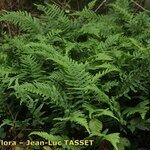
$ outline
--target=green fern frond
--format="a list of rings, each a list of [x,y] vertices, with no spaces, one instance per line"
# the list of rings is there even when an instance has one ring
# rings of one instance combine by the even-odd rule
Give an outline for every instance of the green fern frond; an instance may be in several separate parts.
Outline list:
[[[53,120],[64,121],[70,121],[78,124],[84,127],[85,127],[89,134],[90,132],[89,127],[87,121],[87,119],[86,119],[84,114],[80,111],[75,111],[68,116],[69,117],[63,118],[56,118]]]
[[[91,134],[96,136],[96,135],[101,133],[103,125],[102,122],[95,118],[91,119],[89,123],[89,127],[91,132]]]
[[[79,16],[81,20],[88,19],[88,20],[93,19],[91,20],[96,19],[97,19],[98,16],[97,15],[95,12],[85,7],[82,11],[77,11],[71,15]]]
[[[17,25],[24,31],[32,32],[36,34],[37,33],[41,33],[41,26],[37,18],[32,17],[31,14],[27,13],[29,12],[23,11],[25,12],[21,11],[16,11],[18,12],[6,12],[0,17],[0,21],[3,21],[13,23],[15,25]]]
[[[98,74],[97,72],[93,78],[93,82],[96,83],[98,81],[100,81],[98,80],[107,74],[113,71],[115,70],[113,70],[109,69],[111,70],[107,69],[106,70],[98,72]]]
[[[41,66],[37,61],[32,55],[22,55],[20,59],[21,59],[21,63],[22,71],[23,73],[27,74],[28,79],[29,78],[33,78],[36,79],[42,76],[42,72],[43,72],[41,68]]]
[[[33,132],[31,135],[39,136],[51,141],[59,141],[63,142],[70,137],[74,139],[83,137],[85,139],[94,138],[96,142],[92,147],[69,145],[62,144],[59,148],[68,150],[85,149],[95,149],[99,148],[99,142],[102,140],[108,141],[112,146],[117,150],[119,149],[118,145],[122,142],[119,137],[119,132],[122,135],[128,136],[129,130],[133,131],[137,128],[139,130],[149,130],[149,119],[147,119],[149,111],[149,102],[148,100],[150,88],[150,34],[149,30],[150,24],[150,16],[144,12],[139,13],[130,8],[130,4],[129,0],[115,0],[113,4],[110,4],[111,10],[105,14],[98,14],[97,10],[93,10],[97,1],[93,0],[89,5],[74,13],[70,10],[65,12],[66,7],[60,7],[50,4],[36,5],[40,14],[36,17],[32,17],[32,14],[25,11],[7,12],[1,13],[0,17],[0,21],[3,25],[1,30],[7,30],[7,26],[13,24],[20,27],[19,35],[13,34],[12,36],[6,32],[7,36],[2,34],[0,38],[1,45],[0,56],[0,118],[4,125],[12,126],[13,130],[18,131],[18,127],[22,129],[22,122],[26,122],[25,127],[38,130],[42,128],[51,131],[50,134],[43,132]],[[9,102],[12,107],[10,112],[6,110]],[[19,116],[25,108],[27,115]],[[100,3],[101,8],[107,11],[106,7]],[[16,117],[14,123],[12,120],[15,115]],[[141,102],[135,104],[140,98]],[[55,150],[58,146],[52,146]],[[133,101],[127,102],[128,98]],[[77,135],[75,131],[79,131]]]
[[[103,116],[108,116],[113,118],[118,121],[120,120],[113,114],[113,112],[107,109],[101,109],[94,107],[91,105],[87,104],[83,104],[83,107],[87,110],[89,111],[89,117],[92,118]]]
[[[107,92],[109,92],[112,88],[113,87],[118,86],[119,82],[118,82],[114,80],[115,81],[110,81],[106,82],[103,86],[102,84],[102,89]]]
[[[98,0],[92,0],[92,1],[88,3],[88,9],[91,10],[93,9],[97,1]]]
[[[12,68],[3,66],[0,66],[0,75],[1,77],[8,76],[10,74],[16,74],[19,73]]]
[[[110,4],[111,8],[112,6],[114,10],[117,14],[117,15],[121,15],[119,16],[123,18],[119,18],[122,20],[126,20],[124,21],[130,22],[132,20],[133,16],[133,15],[134,14],[130,13],[129,9],[130,11],[129,2],[128,0],[122,0],[124,1],[118,0],[115,2],[117,3]]]
[[[118,42],[120,37],[121,37],[121,34],[115,34],[117,35],[112,35],[108,36],[106,40],[104,41],[106,42],[100,42],[98,46],[98,50],[101,51],[105,51],[111,49],[112,46],[117,45]]]
[[[68,95],[72,95],[77,94],[76,98],[77,97],[83,97],[83,96],[85,93],[85,91],[83,91],[83,88],[92,83],[91,76],[88,71],[87,73],[86,70],[86,66],[88,65],[81,63],[79,63],[71,59],[67,56],[64,56],[55,50],[54,49],[53,47],[49,47],[43,44],[35,44],[36,43],[28,45],[33,48],[31,49],[34,49],[36,54],[39,54],[45,57],[49,60],[49,59],[53,61],[59,66],[61,67],[61,71],[64,78],[63,77],[64,82],[67,86],[68,91],[67,92]],[[44,50],[42,51],[41,52],[41,47]]]
[[[44,97],[47,101],[49,103],[55,104],[55,105],[66,108],[67,106],[67,104],[65,100],[65,97],[64,97],[63,98],[61,94],[54,85],[47,84],[43,83],[35,82],[36,83],[31,84],[33,83],[25,83],[21,85],[17,86],[14,86],[15,89],[17,93],[21,93],[20,90],[21,88],[22,92],[26,92],[24,93],[28,92],[36,94],[41,96]],[[47,99],[49,99],[50,98],[49,102]],[[64,96],[64,93],[63,95]]]
[[[122,114],[127,116],[128,117],[136,113],[139,113],[140,114],[142,119],[145,119],[145,116],[148,111],[150,108],[148,105],[149,105],[149,101],[147,100],[145,100],[141,102],[134,107],[129,107],[124,110]]]
[[[119,150],[118,145],[117,145],[120,141],[120,136],[119,135],[121,134],[117,133],[111,133],[113,134],[104,135],[103,138],[111,143],[115,149],[115,150]]]
[[[112,61],[113,59],[109,54],[103,53],[97,53],[97,54],[90,57],[89,58],[90,63],[93,63],[97,61],[102,61],[100,62],[105,61]]]
[[[36,5],[38,10],[43,11],[48,17],[53,18],[59,18],[57,17],[64,18],[66,16],[65,12],[57,6],[52,4],[53,5],[46,3],[45,7],[44,5]]]
[[[52,60],[53,61],[59,65],[64,67],[68,66],[69,58],[65,56],[64,56],[54,49],[54,47],[50,45],[49,46],[45,44],[41,43],[30,43],[26,45],[27,49],[28,47],[29,49],[28,53],[41,55],[42,56],[48,60]],[[42,48],[42,52],[41,50]]]
[[[43,11],[45,15],[46,15],[48,20],[51,25],[52,25],[52,24],[51,20],[54,19],[56,20],[54,21],[52,22],[55,23],[55,27],[56,25],[58,30],[59,27],[63,27],[61,28],[65,30],[68,28],[70,28],[71,22],[68,17],[62,9],[55,5],[46,3],[45,5],[36,5],[38,10]],[[57,23],[56,21],[57,19]]]
[[[87,69],[92,70],[97,70],[101,69],[103,71],[100,71],[94,75],[93,79],[92,79],[95,84],[100,78],[102,78],[104,76],[109,73],[114,72],[120,73],[121,72],[119,68],[116,67],[116,66],[109,63],[105,63],[97,66],[96,65],[92,65]]]

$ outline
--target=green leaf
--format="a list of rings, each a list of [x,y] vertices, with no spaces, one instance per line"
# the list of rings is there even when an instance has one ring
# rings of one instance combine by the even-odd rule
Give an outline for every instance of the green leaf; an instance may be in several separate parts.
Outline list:
[[[89,134],[90,132],[89,127],[87,121],[87,119],[86,119],[84,114],[80,111],[76,111],[72,113],[71,113],[69,117],[60,118],[56,118],[53,120],[66,121],[64,122],[69,121],[70,121],[80,125],[84,127],[85,127]]]
[[[93,8],[95,5],[97,1],[98,0],[95,0],[91,1],[89,4],[88,2],[88,7],[89,9],[93,9]]]
[[[93,118],[95,119],[91,119],[89,123],[89,128],[91,132],[91,134],[96,135],[102,131],[102,126],[103,128],[102,122],[97,119]]]
[[[104,135],[104,139],[108,141],[112,144],[115,149],[115,150],[119,150],[117,145],[120,141],[119,133],[111,133],[113,134]]]
[[[97,61],[100,60],[103,61],[101,60],[106,61],[112,61],[114,59],[112,57],[105,53],[99,53],[95,55],[90,57],[89,59],[93,59],[93,61]]]
[[[94,116],[99,117],[100,116],[104,116],[102,115],[107,116],[109,116],[117,120],[118,121],[120,120],[118,118],[114,116],[113,112],[107,109],[99,109]]]
[[[142,119],[145,119],[145,116],[149,109],[149,106],[148,106],[150,102],[147,100],[145,100],[141,102],[134,107],[130,107],[126,108],[123,112],[123,115],[126,115],[128,117],[136,113],[139,113],[140,114]]]

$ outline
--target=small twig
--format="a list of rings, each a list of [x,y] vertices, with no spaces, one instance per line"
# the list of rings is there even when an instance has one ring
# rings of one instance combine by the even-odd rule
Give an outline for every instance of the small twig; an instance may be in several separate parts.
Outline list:
[[[95,12],[96,12],[102,7],[104,3],[106,3],[107,0],[105,0],[101,3],[100,4],[96,9]]]
[[[139,4],[133,0],[130,1],[132,2],[143,10],[147,12],[150,12],[150,11],[146,9]]]

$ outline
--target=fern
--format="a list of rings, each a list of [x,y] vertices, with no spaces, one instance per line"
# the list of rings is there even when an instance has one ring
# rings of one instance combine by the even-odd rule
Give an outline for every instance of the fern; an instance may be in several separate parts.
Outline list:
[[[25,31],[32,32],[36,34],[36,33],[40,33],[41,32],[41,28],[39,22],[37,18],[33,18],[28,12],[16,11],[18,12],[7,12],[3,14],[0,18],[0,21],[5,21],[15,24],[13,25],[17,25],[20,26],[23,31]]]
[[[104,136],[104,140],[105,139],[108,141],[114,146],[115,150],[119,150],[117,144],[118,143],[119,143],[120,138],[118,133],[112,133],[114,134],[109,134]]]
[[[23,128],[39,131],[43,128],[44,132],[34,132],[30,134],[52,141],[61,141],[73,139],[93,139],[96,144],[90,147],[82,146],[81,147],[62,144],[60,148],[69,150],[76,149],[99,149],[100,145],[103,140],[107,141],[107,147],[113,147],[118,150],[120,145],[124,146],[122,138],[126,137],[130,139],[131,145],[129,143],[127,148],[132,149],[133,141],[128,135],[142,139],[141,130],[149,131],[149,100],[148,102],[150,87],[150,43],[149,39],[150,35],[149,29],[150,25],[150,18],[148,12],[135,12],[129,0],[116,0],[108,5],[107,14],[100,14],[94,11],[95,7],[99,2],[95,0],[85,6],[81,11],[74,11],[70,10],[67,14],[64,9],[55,5],[48,4],[40,5],[35,5],[40,13],[38,17],[34,17],[26,11],[4,12],[0,15],[0,22],[4,22],[9,25],[13,24],[21,29],[19,34],[15,35],[2,34],[0,49],[0,116],[3,128],[8,129],[8,125],[12,127],[16,135],[20,129],[24,136],[29,133],[25,133],[19,128]],[[15,137],[14,132],[9,132],[10,136]],[[51,148],[56,149],[57,145]]]
[[[53,120],[58,120],[63,121],[63,120],[65,121],[70,120],[68,121],[74,122],[81,125],[82,126],[86,128],[86,129],[90,134],[90,132],[87,121],[84,114],[83,113],[79,111],[76,111],[72,113],[71,112],[70,116],[69,116],[66,118],[56,118]]]
[[[110,111],[106,109],[101,109],[95,108],[87,104],[83,105],[84,108],[89,111],[89,116],[91,119],[93,114],[93,117],[97,117],[102,116],[104,115],[109,116],[117,120],[118,120],[118,118],[114,116],[114,114]]]
[[[116,13],[120,15],[120,18],[122,15],[122,17],[125,21],[130,22],[132,20],[133,16],[129,11],[130,10],[129,7],[129,0],[124,0],[122,1],[118,0],[113,4],[111,4],[111,5]]]
[[[80,146],[67,145],[65,144],[65,140],[69,140],[69,138],[65,136],[61,136],[45,133],[47,132],[35,132],[37,131],[33,132],[29,135],[31,136],[32,135],[37,135],[49,141],[57,142],[61,142],[61,145],[63,149],[72,150],[81,150],[81,146],[79,147]]]
[[[15,85],[14,87],[17,93],[21,92],[20,91],[20,89],[26,93],[27,92],[33,93],[41,96],[45,98],[44,99],[52,98],[51,99],[51,101],[49,102],[54,103],[58,106],[65,107],[63,108],[67,107],[67,102],[65,105],[64,100],[65,97],[62,96],[65,96],[60,94],[60,93],[54,85],[53,85],[42,83],[37,82],[33,84],[31,83],[25,83],[21,85],[17,86],[19,85]]]
[[[24,55],[21,57],[21,61],[22,71],[24,74],[29,73],[27,74],[28,78],[32,77],[30,78],[36,78],[34,79],[41,77],[42,76],[41,65],[37,62],[36,61],[36,60],[33,56],[29,55],[28,56]]]
[[[1,77],[6,76],[8,76],[10,74],[16,74],[18,72],[12,69],[14,68],[7,68],[3,66],[0,66],[0,73]]]
[[[57,28],[56,28],[57,30],[60,26],[60,30],[62,26],[63,28],[64,26],[64,30],[66,30],[70,28],[70,24],[72,24],[72,23],[69,19],[67,15],[66,17],[65,11],[64,11],[57,6],[55,5],[51,5],[47,3],[47,4],[44,5],[46,6],[42,5],[36,5],[38,10],[43,11],[46,17],[47,17],[47,22],[48,20],[49,26],[50,28],[55,26],[52,25],[55,25],[52,23],[55,23],[56,26],[57,24]],[[52,18],[53,19],[57,20],[54,22],[51,22]]]
[[[131,107],[127,108],[123,113],[123,115],[126,115],[128,117],[136,113],[139,113],[140,114],[142,119],[145,119],[145,116],[149,109],[149,106],[146,106],[150,103],[149,102],[145,100],[146,101],[143,101],[138,104],[134,107],[133,108]]]

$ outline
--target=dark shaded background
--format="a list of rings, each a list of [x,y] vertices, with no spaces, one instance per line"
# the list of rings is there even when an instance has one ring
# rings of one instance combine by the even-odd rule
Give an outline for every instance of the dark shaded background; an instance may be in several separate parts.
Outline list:
[[[54,3],[55,3],[63,7],[65,7],[65,5],[67,5],[68,1],[70,6],[71,6],[71,9],[75,9],[76,10],[81,9],[91,1],[92,0],[0,0],[0,10],[18,10],[23,9],[32,11],[33,9],[34,11],[34,3],[39,3],[41,4],[45,2]],[[142,6],[144,6],[145,1],[150,1],[150,0],[133,0]],[[106,2],[103,7],[102,6],[100,11],[104,10],[104,9],[108,3],[115,1],[113,0],[106,0],[107,1]],[[97,0],[97,7],[104,1],[106,1],[104,0]],[[146,5],[145,7],[147,7]]]

